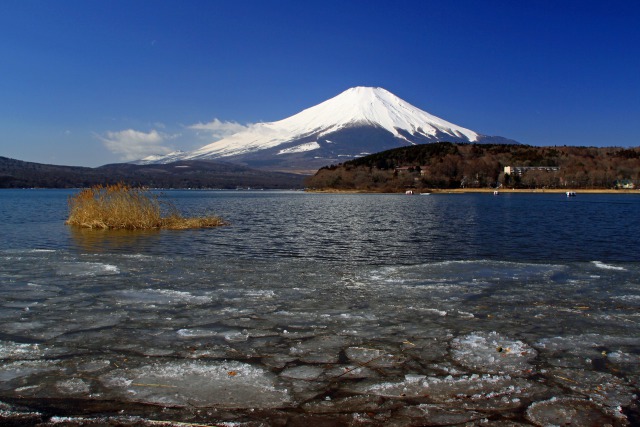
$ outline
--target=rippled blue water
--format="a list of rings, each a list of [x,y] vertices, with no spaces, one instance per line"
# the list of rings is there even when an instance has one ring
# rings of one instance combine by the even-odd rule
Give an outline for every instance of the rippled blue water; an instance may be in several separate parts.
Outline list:
[[[231,223],[228,227],[207,230],[104,233],[68,228],[63,223],[67,213],[66,198],[73,192],[58,190],[3,190],[0,194],[0,230],[5,248],[30,248],[63,249],[102,252],[120,252],[201,256],[217,259],[233,258],[264,259],[285,257],[372,264],[416,264],[441,260],[466,260],[481,259],[531,262],[562,261],[588,261],[635,262],[640,254],[640,195],[581,195],[570,199],[561,194],[504,194],[497,196],[482,194],[414,196],[384,195],[307,194],[300,192],[168,191],[163,195],[187,214],[216,213]]]

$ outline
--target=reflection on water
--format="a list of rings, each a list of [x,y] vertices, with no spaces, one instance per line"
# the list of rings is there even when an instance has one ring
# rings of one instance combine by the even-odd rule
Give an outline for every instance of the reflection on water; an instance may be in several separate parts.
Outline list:
[[[69,233],[75,246],[84,252],[105,253],[116,251],[121,252],[143,252],[147,249],[155,245],[160,235],[161,231],[157,229],[143,230],[119,230],[91,229],[79,227],[68,226]]]

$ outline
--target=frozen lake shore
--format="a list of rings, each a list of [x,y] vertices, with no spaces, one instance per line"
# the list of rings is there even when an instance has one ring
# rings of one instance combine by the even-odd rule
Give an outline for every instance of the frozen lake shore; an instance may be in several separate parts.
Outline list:
[[[306,261],[231,263],[219,267],[187,258],[119,255],[79,255],[58,251],[4,251],[1,274],[12,283],[3,287],[0,329],[0,401],[4,402],[0,416],[6,421],[30,419],[34,425],[82,425],[92,422],[108,425],[158,425],[154,422],[244,425],[560,425],[580,419],[601,425],[629,426],[638,420],[639,337],[639,292],[632,279],[637,276],[636,265],[495,263],[490,261],[440,262],[416,266],[340,268],[337,264],[311,265]]]
[[[440,195],[436,197],[408,197],[401,195],[341,195],[257,192],[174,192],[170,194],[187,213],[216,212],[232,225],[214,230],[110,233],[91,232],[64,227],[67,191],[0,191],[0,230],[4,245],[0,250],[0,424],[54,426],[106,425],[143,426],[217,425],[240,426],[533,426],[562,425],[632,426],[639,424],[640,328],[640,233],[635,196],[586,195],[572,199],[558,195]]]

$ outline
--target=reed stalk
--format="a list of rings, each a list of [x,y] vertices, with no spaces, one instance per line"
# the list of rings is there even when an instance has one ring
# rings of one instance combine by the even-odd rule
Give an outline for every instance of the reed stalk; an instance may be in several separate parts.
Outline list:
[[[159,200],[158,196],[152,194],[144,188],[133,187],[120,183],[112,185],[98,185],[81,191],[77,194],[69,198],[69,216],[65,224],[87,228],[108,229],[126,229],[130,230],[162,228],[171,229],[182,229],[212,227],[224,225],[225,223],[220,217],[211,216],[184,218],[173,205]],[[168,215],[162,216],[163,206],[169,211]]]

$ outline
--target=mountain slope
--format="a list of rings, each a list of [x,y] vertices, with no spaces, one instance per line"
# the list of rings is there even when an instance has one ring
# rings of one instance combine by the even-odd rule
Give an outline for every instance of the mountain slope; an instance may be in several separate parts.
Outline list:
[[[516,142],[503,138],[485,136],[432,115],[410,104],[384,89],[368,87],[356,87],[346,90],[337,96],[283,120],[253,125],[248,129],[188,153],[174,153],[168,156],[145,159],[149,163],[165,163],[182,159],[215,159],[219,158],[261,168],[293,170],[315,170],[319,167],[368,154],[402,146],[441,141],[460,142]]]

